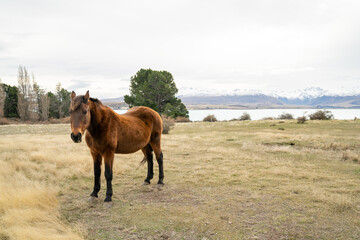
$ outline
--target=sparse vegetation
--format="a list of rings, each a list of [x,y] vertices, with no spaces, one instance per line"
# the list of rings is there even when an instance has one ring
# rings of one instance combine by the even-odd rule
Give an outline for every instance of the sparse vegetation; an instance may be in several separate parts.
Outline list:
[[[0,125],[6,125],[10,124],[10,121],[8,119],[4,118],[0,118]]]
[[[169,134],[170,130],[175,126],[175,121],[174,119],[170,117],[162,116],[163,125],[163,129],[162,133],[165,134]]]
[[[286,120],[290,120],[294,119],[293,115],[289,113],[285,113],[285,112],[281,114],[278,116],[278,119]]]
[[[329,120],[334,118],[333,113],[332,115],[331,111],[327,110],[320,110],[314,113],[309,115],[310,120]]]
[[[251,117],[249,113],[245,112],[244,112],[239,119],[241,121],[251,120]]]
[[[304,124],[307,120],[306,116],[302,116],[297,118],[297,123],[302,124]]]
[[[85,143],[73,144],[69,136],[70,128],[68,124],[52,125],[15,125],[0,126],[0,225],[0,239],[213,239],[360,239],[359,227],[360,217],[358,211],[360,203],[358,187],[360,183],[360,144],[358,140],[360,126],[357,121],[310,121],[304,125],[298,125],[295,120],[280,124],[287,131],[279,131],[277,127],[269,127],[269,121],[218,122],[213,124],[198,122],[187,124],[177,124],[170,134],[163,136],[163,145],[165,169],[165,185],[161,192],[153,185],[141,186],[146,173],[146,165],[136,170],[143,156],[141,152],[128,155],[116,155],[114,162],[113,195],[113,206],[109,210],[102,206],[107,184],[103,180],[98,200],[89,204],[86,200],[93,187],[92,159]],[[157,164],[154,160],[154,177],[158,174]]]
[[[342,160],[343,159],[345,161],[349,160],[354,162],[356,163],[360,163],[360,155],[358,153],[354,153],[353,151],[346,150],[348,151],[343,152]]]
[[[216,119],[215,115],[210,115],[206,116],[203,120],[205,122],[217,122],[217,117]]]
[[[178,123],[182,122],[180,123],[192,122],[189,118],[185,117],[182,117],[180,116],[175,118],[175,122],[180,122]]]

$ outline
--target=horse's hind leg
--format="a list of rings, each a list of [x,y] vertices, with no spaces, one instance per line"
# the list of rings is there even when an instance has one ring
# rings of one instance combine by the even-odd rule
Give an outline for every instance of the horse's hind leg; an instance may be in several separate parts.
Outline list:
[[[150,184],[150,180],[152,179],[154,174],[153,169],[153,156],[152,151],[153,151],[150,145],[148,144],[147,146],[142,149],[142,151],[144,155],[144,160],[146,159],[148,167],[147,176],[147,177],[144,181],[144,183],[145,185]]]
[[[161,150],[159,154],[156,154],[156,158],[159,166],[159,179],[157,184],[161,184],[161,185],[165,184],[163,182],[164,177],[163,166],[163,154]]]
[[[156,142],[151,143],[151,145],[154,151],[156,158],[157,161],[159,166],[159,179],[157,184],[163,185],[164,174],[163,167],[163,154],[161,150],[160,141],[160,140],[158,141],[154,141]]]

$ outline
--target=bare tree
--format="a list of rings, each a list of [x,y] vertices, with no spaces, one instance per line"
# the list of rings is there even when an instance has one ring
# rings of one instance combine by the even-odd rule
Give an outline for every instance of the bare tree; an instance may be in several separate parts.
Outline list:
[[[18,113],[22,121],[23,120],[24,121],[29,119],[29,101],[28,101],[31,90],[30,77],[25,67],[19,66],[18,73],[18,104],[17,109],[18,107]]]
[[[25,67],[19,66],[18,75],[18,113],[22,121],[30,120],[33,121],[39,120],[40,116],[40,88],[35,80],[34,74],[30,75]],[[32,76],[32,82],[30,81]]]
[[[59,105],[58,103],[58,108],[59,118],[62,118],[64,116],[63,109],[63,101],[61,93],[61,83],[59,82],[56,86],[56,95]]]
[[[2,83],[1,82],[1,78],[0,81],[0,118],[4,117],[4,110],[5,100],[6,98]]]
[[[49,116],[49,106],[50,102],[49,98],[45,92],[43,90],[40,94],[41,117],[41,118],[43,121],[47,121]]]
[[[28,100],[29,102],[29,119],[33,121],[36,121],[40,119],[41,117],[41,111],[40,107],[41,99],[40,94],[41,96],[41,90],[35,79],[35,77],[33,73],[31,75],[32,79],[32,82]]]

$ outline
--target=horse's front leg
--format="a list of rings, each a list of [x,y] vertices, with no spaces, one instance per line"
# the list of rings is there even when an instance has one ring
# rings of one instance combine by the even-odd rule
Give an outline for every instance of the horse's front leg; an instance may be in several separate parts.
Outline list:
[[[111,151],[107,152],[102,156],[104,156],[105,170],[105,176],[107,184],[107,188],[105,202],[111,202],[112,200],[112,193],[113,195],[112,188],[113,170],[112,171],[114,156],[114,152],[109,152]]]
[[[92,194],[91,192],[91,197],[98,197],[98,193],[100,190],[100,180],[101,172],[102,156],[98,153],[91,151],[91,154],[93,158],[94,168],[94,188]]]

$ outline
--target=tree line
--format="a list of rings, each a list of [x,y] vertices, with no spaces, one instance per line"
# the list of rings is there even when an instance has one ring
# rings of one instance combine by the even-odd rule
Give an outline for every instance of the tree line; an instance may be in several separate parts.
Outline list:
[[[12,86],[0,83],[0,118],[4,117],[9,118],[19,118],[23,121],[46,121],[50,118],[60,118],[69,116],[70,98],[70,92],[61,87],[60,83],[57,84],[55,93],[47,92],[37,84],[34,74],[30,74],[25,67],[20,66],[18,70],[18,86]],[[157,71],[150,69],[140,69],[130,80],[130,95],[124,95],[124,102],[129,105],[130,108],[134,106],[146,106],[152,108],[160,114],[172,118],[189,117],[189,113],[185,106],[179,98],[175,97],[178,91],[172,74],[166,71]]]
[[[7,85],[0,82],[0,117],[11,118],[19,118],[23,121],[46,121],[50,118],[60,118],[69,116],[70,96],[71,93],[62,87],[59,82],[56,86],[55,93],[49,91],[48,93],[37,84],[34,74],[30,74],[26,68],[22,66],[19,66],[17,79],[19,84],[16,86]]]

